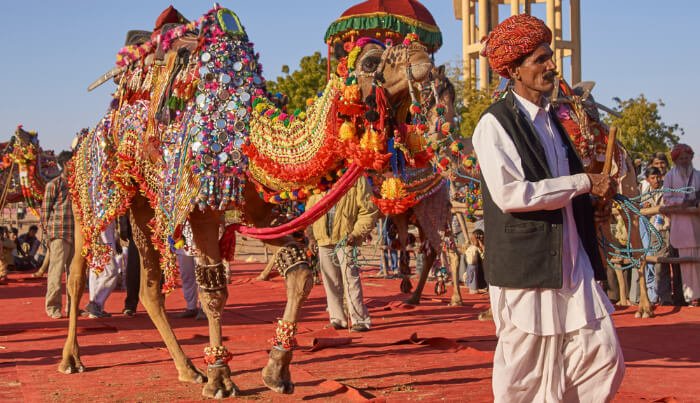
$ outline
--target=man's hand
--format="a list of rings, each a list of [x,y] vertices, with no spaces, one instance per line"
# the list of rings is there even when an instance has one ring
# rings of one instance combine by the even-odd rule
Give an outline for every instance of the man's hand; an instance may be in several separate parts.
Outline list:
[[[361,246],[363,242],[363,238],[359,236],[352,234],[348,234],[346,238],[346,244],[349,246]]]
[[[607,175],[601,174],[587,174],[588,177],[591,183],[591,189],[590,193],[596,196],[600,197],[604,199],[611,199],[615,194],[617,185],[614,179],[613,179]]]
[[[318,252],[318,245],[316,239],[315,240],[312,236],[311,238],[308,238],[308,248],[313,254],[317,254]]]

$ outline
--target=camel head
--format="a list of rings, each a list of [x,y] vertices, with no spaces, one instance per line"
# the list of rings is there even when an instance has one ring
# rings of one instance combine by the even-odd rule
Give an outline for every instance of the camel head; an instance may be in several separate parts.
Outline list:
[[[387,93],[391,106],[396,110],[400,109],[403,105],[410,101],[410,89],[417,83],[422,83],[427,81],[434,66],[433,62],[425,46],[417,42],[404,43],[388,47],[384,49],[375,43],[371,42],[363,47],[357,58],[355,65],[355,72],[360,90],[364,97],[372,92],[372,85],[381,85]],[[402,121],[400,116],[396,116]]]
[[[39,146],[38,135],[36,131],[28,131],[24,130],[23,126],[19,125],[16,130],[13,137],[13,141],[18,145],[25,147],[30,145],[38,148]]]
[[[428,123],[432,125],[431,129],[429,133],[431,141],[441,141],[457,130],[455,101],[456,95],[454,86],[446,75],[445,70],[445,65],[432,68],[426,81],[418,85],[420,93],[419,99],[426,116]]]
[[[561,78],[550,99],[563,126],[575,147],[587,171],[592,172],[598,172],[604,161],[609,127],[602,121],[599,111],[601,109],[609,113],[617,114],[616,112],[596,102],[591,93],[595,82],[582,82],[571,87]]]

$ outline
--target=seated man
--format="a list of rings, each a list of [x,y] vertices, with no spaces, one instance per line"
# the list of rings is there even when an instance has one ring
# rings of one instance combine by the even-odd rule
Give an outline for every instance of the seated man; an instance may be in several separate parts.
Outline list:
[[[39,228],[35,225],[31,225],[27,233],[21,235],[17,240],[17,248],[14,263],[17,270],[33,270],[39,267],[39,265],[36,259],[36,254],[40,246],[40,242],[36,236]]]

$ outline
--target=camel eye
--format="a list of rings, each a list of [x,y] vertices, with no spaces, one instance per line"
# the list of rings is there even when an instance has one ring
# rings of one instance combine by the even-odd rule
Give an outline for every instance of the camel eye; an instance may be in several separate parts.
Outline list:
[[[377,68],[379,64],[381,58],[372,56],[367,56],[369,57],[366,57],[362,60],[361,65],[362,71],[367,72],[374,72]]]

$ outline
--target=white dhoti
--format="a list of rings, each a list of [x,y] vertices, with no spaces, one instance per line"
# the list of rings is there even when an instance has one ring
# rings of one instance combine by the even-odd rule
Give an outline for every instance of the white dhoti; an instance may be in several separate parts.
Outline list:
[[[109,264],[105,265],[103,271],[98,274],[91,270],[89,273],[89,295],[90,301],[96,304],[103,309],[106,301],[117,285],[118,275],[118,265],[113,256]]]
[[[195,261],[194,257],[178,250],[177,257],[182,283],[183,296],[186,302],[186,310],[193,310],[197,309],[198,295],[198,286],[196,282],[195,269]]]
[[[683,284],[683,294],[686,301],[690,302],[696,299],[700,299],[700,263],[681,263],[680,265],[682,282]],[[678,253],[679,257],[700,257],[700,248],[678,248]]]
[[[608,402],[613,398],[622,381],[625,367],[615,330],[611,318],[607,316],[580,329],[569,333],[547,336],[540,336],[523,332],[510,321],[507,314],[494,310],[494,315],[499,315],[500,327],[498,334],[499,339],[494,358],[493,379],[494,402]]]
[[[91,270],[89,274],[89,294],[90,302],[97,304],[100,309],[104,309],[104,304],[117,285],[118,275],[120,269],[120,265],[118,261],[118,255],[114,253],[116,243],[115,228],[114,222],[111,222],[101,234],[101,241],[110,247],[112,251],[109,262],[104,266],[103,271],[98,274]]]

